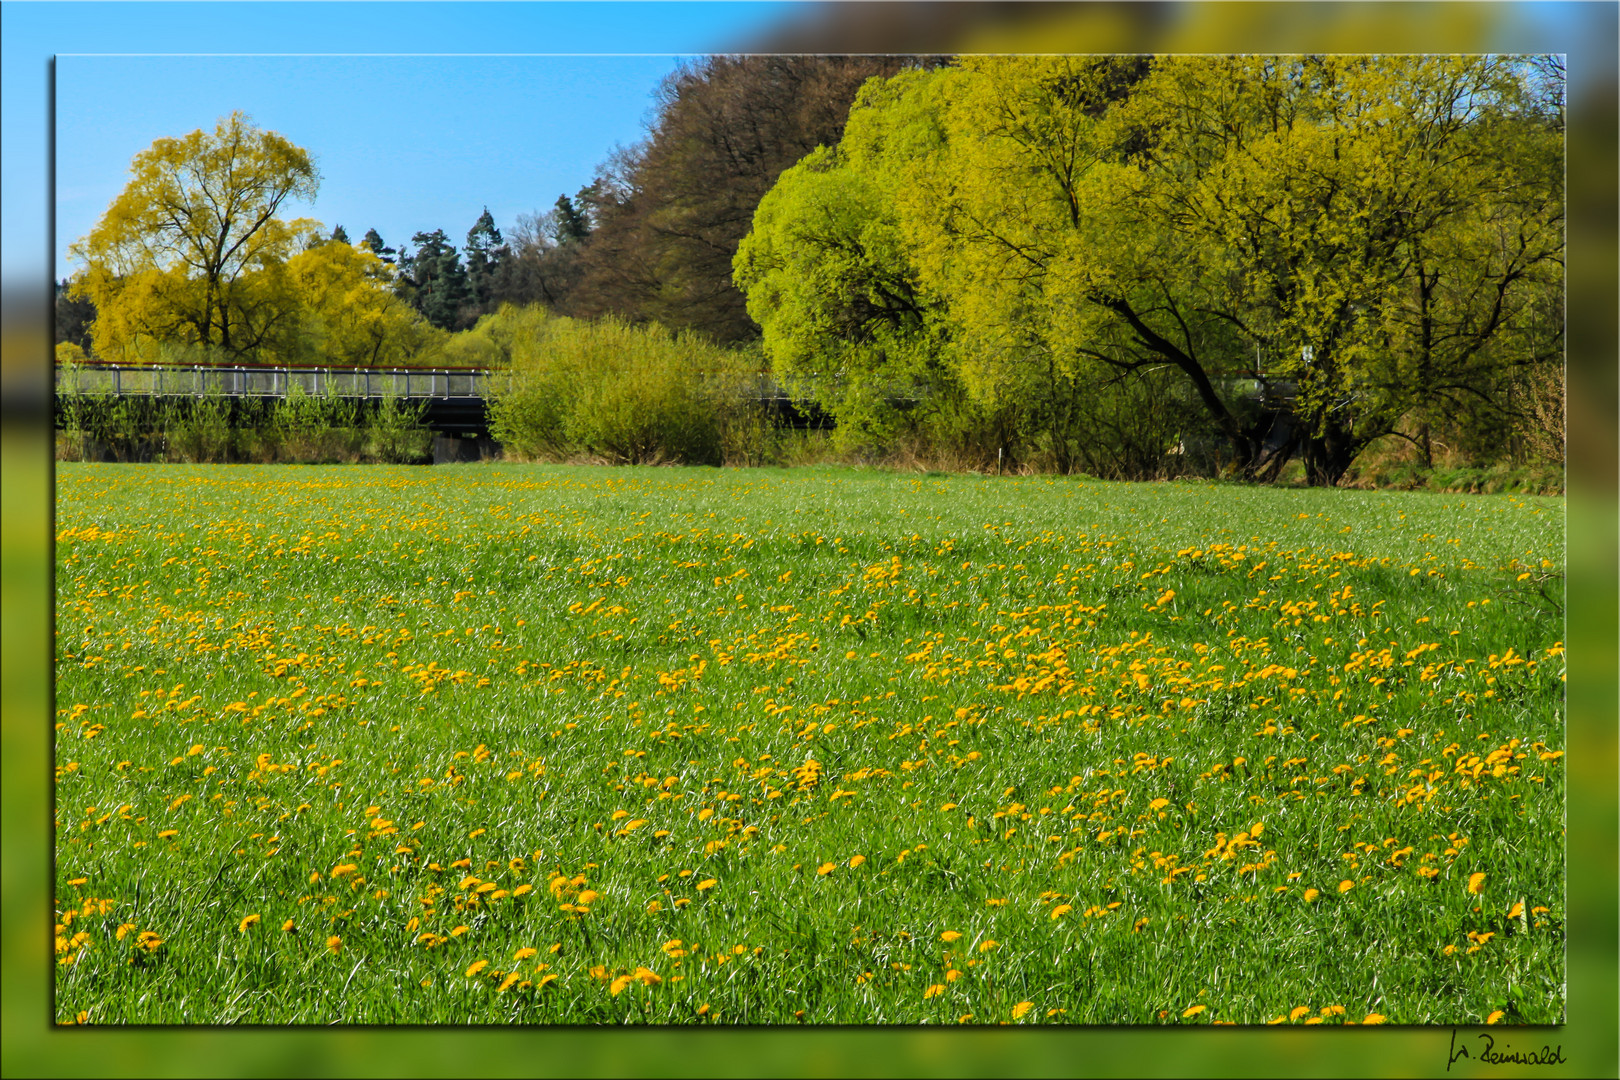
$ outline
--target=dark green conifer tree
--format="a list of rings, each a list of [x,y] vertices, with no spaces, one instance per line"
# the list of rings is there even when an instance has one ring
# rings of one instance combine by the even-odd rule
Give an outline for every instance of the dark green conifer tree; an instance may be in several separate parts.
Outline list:
[[[370,250],[384,262],[392,265],[396,264],[398,252],[394,249],[386,245],[377,230],[373,228],[368,230],[361,242],[361,246]]]
[[[476,310],[475,316],[487,310],[490,305],[494,285],[499,267],[508,254],[504,240],[487,207],[467,235],[466,246],[466,299]]]

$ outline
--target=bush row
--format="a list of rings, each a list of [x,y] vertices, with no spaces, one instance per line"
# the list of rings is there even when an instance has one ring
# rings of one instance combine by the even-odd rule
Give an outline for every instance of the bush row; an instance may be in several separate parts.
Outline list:
[[[426,460],[431,454],[431,432],[421,421],[421,406],[386,397],[369,409],[352,400],[330,395],[309,395],[296,385],[288,396],[272,403],[211,393],[186,399],[72,393],[59,399],[57,454],[59,460],[163,461],[174,462],[343,463],[359,462],[410,463]]]

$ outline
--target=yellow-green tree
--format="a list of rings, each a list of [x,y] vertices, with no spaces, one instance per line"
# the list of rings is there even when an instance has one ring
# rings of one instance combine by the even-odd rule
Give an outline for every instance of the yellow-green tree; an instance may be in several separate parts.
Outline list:
[[[784,174],[739,252],[738,275],[773,358],[827,352],[825,341],[878,341],[859,327],[871,284],[896,275],[932,304],[925,334],[963,390],[986,406],[1033,402],[1059,466],[1086,455],[1068,449],[1098,423],[1092,404],[1107,386],[1175,382],[1246,475],[1264,475],[1298,452],[1314,482],[1335,483],[1369,442],[1434,415],[1507,415],[1524,373],[1556,365],[1562,338],[1556,302],[1562,278],[1562,123],[1523,57],[981,57],[867,86],[852,112],[838,150]],[[1282,413],[1258,407],[1251,388],[1257,378],[1294,401]],[[856,364],[899,353],[841,347],[839,358]],[[885,248],[863,240],[876,227],[898,240]]]
[[[423,355],[439,347],[445,335],[425,321],[391,289],[396,270],[367,248],[332,240],[290,257],[284,266],[288,284],[302,309],[298,332],[288,351],[276,358],[289,362],[320,362],[338,366],[389,367],[421,362]]]
[[[76,294],[93,299],[99,311],[93,335],[93,348],[103,359],[152,360],[160,343],[177,342],[219,351],[227,357],[250,357],[295,329],[297,304],[287,295],[283,263],[311,237],[318,223],[304,219],[285,221],[276,215],[289,200],[313,200],[320,180],[310,154],[274,132],[263,131],[239,111],[221,119],[211,134],[200,129],[182,138],[161,138],[132,161],[132,179],[90,233],[70,248],[70,256],[84,266],[73,282]]]

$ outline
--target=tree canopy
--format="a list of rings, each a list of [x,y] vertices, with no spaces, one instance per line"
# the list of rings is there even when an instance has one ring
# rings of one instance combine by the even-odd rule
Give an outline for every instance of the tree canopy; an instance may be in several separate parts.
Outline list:
[[[847,384],[918,354],[983,408],[1035,406],[1056,443],[1083,437],[1073,423],[1102,389],[1174,375],[1245,475],[1272,472],[1297,451],[1314,481],[1335,483],[1369,441],[1466,405],[1482,418],[1510,411],[1515,372],[1556,362],[1563,344],[1556,309],[1562,274],[1562,125],[1545,92],[1545,69],[1508,57],[983,57],[867,85],[853,109],[840,146],[789,171],[761,205],[734,268],[774,362],[790,376],[808,354],[838,357]]]
[[[311,156],[278,134],[258,129],[240,112],[220,120],[212,134],[198,130],[181,139],[160,139],[134,159],[131,181],[89,235],[69,250],[83,264],[69,291],[92,305],[91,348],[102,361],[153,362],[174,347],[214,360],[295,363],[400,364],[437,348],[436,332],[395,295],[395,270],[384,258],[393,255],[373,229],[357,247],[339,225],[327,236],[313,219],[286,220],[277,215],[290,200],[313,201],[319,182]]]
[[[71,247],[70,255],[85,265],[74,288],[98,307],[93,343],[103,356],[121,356],[141,342],[185,337],[188,341],[232,355],[247,355],[270,339],[284,323],[275,296],[274,268],[303,246],[317,226],[308,219],[285,221],[276,215],[288,200],[313,201],[320,181],[311,155],[278,134],[257,128],[239,111],[221,119],[211,134],[200,129],[182,138],[161,138],[132,161],[132,179],[89,235]]]

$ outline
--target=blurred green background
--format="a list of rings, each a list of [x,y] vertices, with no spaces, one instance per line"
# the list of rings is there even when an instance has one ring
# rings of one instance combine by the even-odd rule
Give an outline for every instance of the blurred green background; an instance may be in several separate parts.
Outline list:
[[[0,978],[3,1071],[7,1076],[368,1075],[839,1075],[1445,1075],[1451,1029],[926,1031],[836,1030],[641,1031],[553,1030],[74,1030],[49,1027],[51,982],[48,801],[50,779],[51,625],[48,269],[42,251],[37,280],[4,282],[3,366],[4,418],[0,473],[4,517],[0,761],[3,765],[3,974]],[[1570,345],[1569,646],[1569,1017],[1565,1027],[1498,1033],[1497,1051],[1560,1046],[1567,1065],[1546,1069],[1479,1066],[1476,1032],[1455,1033],[1474,1056],[1451,1065],[1450,1075],[1617,1075],[1617,950],[1617,637],[1616,364],[1616,43],[1620,28],[1616,4],[1344,3],[1074,4],[870,3],[790,6],[754,47],[760,52],[1561,52],[1569,54]],[[49,53],[75,49],[74,13],[63,5],[58,36],[33,53],[7,43],[5,61],[46,75]],[[5,157],[6,175],[45,168],[45,146]],[[469,8],[468,18],[488,22],[487,42],[501,41],[497,6]],[[377,5],[375,19],[410,21],[414,5]],[[317,41],[323,50],[365,49],[366,42]],[[210,19],[210,5],[185,5],[192,24]],[[37,79],[38,109],[48,110],[47,79]]]

